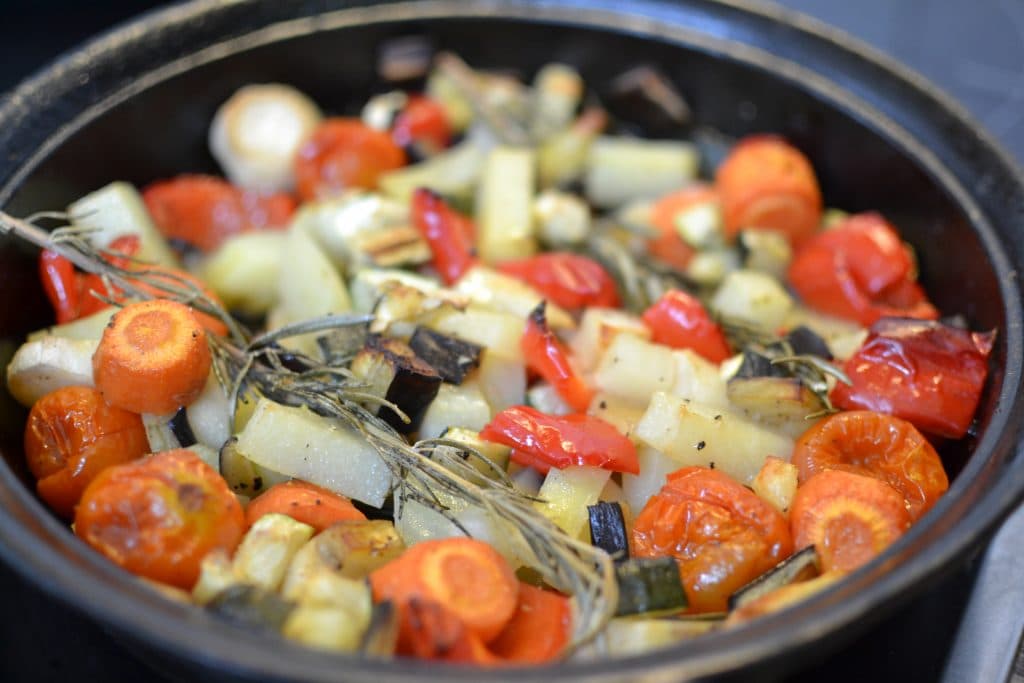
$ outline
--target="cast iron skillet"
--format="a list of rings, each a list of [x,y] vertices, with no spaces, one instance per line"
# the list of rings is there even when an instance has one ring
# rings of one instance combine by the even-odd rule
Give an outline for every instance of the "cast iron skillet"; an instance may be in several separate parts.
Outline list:
[[[798,654],[833,649],[970,555],[1024,492],[1024,469],[1015,466],[1021,410],[1022,310],[1016,273],[1024,266],[1024,252],[1016,231],[1024,216],[1024,182],[1012,164],[962,111],[915,75],[842,36],[797,15],[736,0],[633,1],[591,0],[554,5],[544,1],[379,3],[284,0],[199,1],[142,17],[72,53],[24,84],[0,105],[0,204],[13,213],[62,208],[79,195],[118,178],[141,184],[184,171],[215,171],[205,145],[205,130],[217,105],[242,83],[277,80],[292,83],[334,112],[352,112],[375,89],[374,58],[381,40],[410,33],[425,34],[480,67],[514,67],[527,74],[552,59],[576,64],[590,84],[601,84],[635,62],[656,62],[673,78],[694,108],[695,119],[732,135],[771,130],[787,136],[812,157],[829,204],[852,210],[878,209],[894,219],[917,249],[925,285],[943,310],[965,314],[975,329],[999,328],[993,373],[980,408],[976,436],[942,451],[955,479],[949,494],[882,557],[810,603],[732,631],[638,658],[487,675],[488,680],[662,681],[719,674],[779,673],[799,665]],[[164,600],[87,549],[41,506],[28,487],[17,443],[23,414],[4,404],[5,465],[0,465],[0,549],[5,560],[58,599],[90,615],[174,671],[235,679],[391,681],[484,679],[480,671],[425,666],[421,663],[358,661],[304,650],[279,640],[234,629],[196,610]],[[14,337],[46,322],[30,253],[7,242],[0,253],[0,332]]]

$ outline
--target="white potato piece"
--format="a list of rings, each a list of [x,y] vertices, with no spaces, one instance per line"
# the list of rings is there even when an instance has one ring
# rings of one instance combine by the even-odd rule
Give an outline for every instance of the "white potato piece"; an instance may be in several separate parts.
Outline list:
[[[622,397],[604,392],[597,392],[591,402],[586,414],[602,419],[611,424],[621,433],[632,440],[636,441],[635,429],[645,411],[646,406],[641,406]]]
[[[349,289],[354,311],[361,313],[368,313],[372,312],[380,299],[388,289],[396,285],[403,285],[426,294],[432,294],[440,290],[440,283],[432,279],[403,270],[395,269],[361,268],[352,277],[349,284]]]
[[[114,307],[109,307],[92,314],[67,323],[52,326],[32,332],[27,337],[28,341],[37,341],[49,337],[59,337],[78,340],[99,340],[113,315],[118,309]]]
[[[526,318],[544,298],[542,294],[529,285],[513,277],[484,266],[475,266],[464,274],[454,288],[456,292],[465,296],[475,303],[484,307]],[[548,325],[553,329],[575,329],[575,322],[570,314],[548,300],[545,311]]]
[[[128,183],[118,181],[105,186],[81,198],[69,206],[67,211],[73,224],[79,227],[90,228],[89,239],[96,247],[105,248],[117,238],[126,235],[137,235],[139,239],[139,250],[135,256],[142,260],[169,267],[177,267],[177,258],[153,222],[142,198],[138,191]]]
[[[480,367],[475,376],[481,389],[494,414],[514,405],[520,405],[524,403],[526,392],[526,369],[522,358],[511,358],[485,351],[482,357]]]
[[[448,383],[442,383],[435,398],[428,407],[421,421],[419,430],[420,438],[427,439],[440,437],[449,427],[459,427],[479,431],[489,422],[493,414],[491,407],[477,382],[468,379],[458,386]]]
[[[723,410],[687,401],[663,392],[657,392],[652,398],[647,411],[637,427],[636,434],[643,442],[663,452],[677,461],[679,466],[696,465],[716,468],[743,484],[749,484],[761,468],[767,456],[772,455],[788,461],[794,445],[793,439],[769,430],[755,423]]]
[[[594,381],[597,387],[605,392],[621,397],[639,406],[645,406],[655,392],[670,390],[676,384],[676,365],[671,348],[643,340],[630,333],[621,333],[616,336],[602,355],[594,374]]]
[[[292,86],[275,83],[244,85],[223,103],[214,116],[209,133],[209,145],[212,154],[221,166],[229,180],[239,186],[259,192],[283,192],[295,187],[294,160],[299,147],[313,132],[323,118],[317,104]]]
[[[610,470],[588,466],[572,466],[562,469],[551,467],[537,496],[545,501],[536,503],[535,507],[570,536],[576,538],[580,536],[589,519],[588,506],[596,504],[611,474]]]
[[[227,394],[212,370],[201,393],[186,409],[187,420],[194,436],[199,443],[218,449],[231,437],[231,406]]]
[[[441,314],[427,324],[430,328],[442,333],[483,346],[490,353],[495,353],[507,358],[521,357],[520,342],[525,330],[526,321],[524,317],[486,309],[478,306],[471,306],[463,311],[454,310]]]
[[[656,449],[648,446],[641,446],[637,451],[640,470],[638,475],[622,474],[622,487],[623,495],[634,515],[639,514],[643,509],[650,497],[657,493],[667,481],[667,475],[683,467],[679,462]]]
[[[378,184],[381,191],[390,197],[402,202],[409,202],[415,190],[421,187],[426,187],[444,196],[459,201],[468,201],[472,199],[474,189],[486,156],[486,151],[476,140],[468,139],[424,161],[381,174]]]
[[[279,296],[279,281],[287,237],[284,233],[276,231],[254,231],[233,236],[223,243],[203,264],[201,269],[203,278],[227,308],[255,315],[263,315],[276,304]]]
[[[729,273],[715,293],[710,303],[710,308],[718,314],[744,322],[768,331],[775,331],[781,326],[795,304],[778,280],[762,272],[741,269]]]
[[[601,208],[615,208],[633,200],[654,198],[693,183],[699,169],[699,154],[691,143],[665,140],[645,140],[632,138],[601,136],[591,145],[587,156],[584,183],[585,194],[592,204]]]
[[[238,436],[238,449],[256,464],[284,475],[310,482],[375,507],[381,507],[392,487],[392,474],[375,450],[362,435],[336,421],[321,417],[304,408],[286,407],[261,397],[252,415]]]
[[[530,388],[526,395],[527,404],[545,414],[560,416],[575,412],[558,393],[554,386],[545,381],[539,381]]]
[[[532,209],[536,180],[534,151],[527,148],[499,147],[490,151],[484,163],[477,192],[476,211],[478,252],[484,261],[490,263],[530,256],[537,251]]]
[[[775,457],[769,456],[751,484],[752,489],[757,495],[787,516],[798,486],[798,470],[795,465]]]
[[[55,336],[49,336],[22,344],[7,367],[7,386],[12,396],[26,407],[31,407],[36,401],[52,391],[69,386],[94,386],[92,358],[99,341],[86,339],[81,340]]]
[[[312,538],[314,531],[312,526],[299,522],[283,514],[269,513],[260,517],[246,533],[236,551],[233,559],[232,570],[241,582],[273,591],[278,590],[292,559],[302,546]]]
[[[722,408],[728,408],[727,386],[719,372],[719,366],[707,360],[692,350],[686,349],[673,351],[672,356],[676,366],[675,383],[670,391],[673,395],[705,405]]]
[[[577,330],[570,342],[570,348],[582,371],[589,371],[596,366],[602,355],[618,334],[627,333],[645,341],[650,340],[652,333],[639,316],[623,310],[598,307],[588,307],[583,313]]]

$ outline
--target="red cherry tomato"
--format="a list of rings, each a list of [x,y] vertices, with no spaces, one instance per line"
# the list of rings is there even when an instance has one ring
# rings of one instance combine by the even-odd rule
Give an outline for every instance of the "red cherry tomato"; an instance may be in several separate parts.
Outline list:
[[[569,352],[561,342],[548,327],[545,315],[546,302],[541,302],[530,315],[520,345],[528,369],[537,373],[554,387],[560,397],[576,411],[583,412],[588,408],[594,393],[572,366]]]
[[[699,300],[679,290],[669,290],[659,300],[644,312],[642,318],[647,327],[651,329],[654,342],[681,349],[691,349],[711,362],[720,363],[731,356],[731,350],[721,327],[712,320]]]
[[[871,411],[855,410],[835,414],[811,427],[797,440],[791,460],[798,469],[800,483],[806,482],[819,473],[828,470],[840,470],[881,479],[903,495],[911,519],[916,520],[927,511],[948,488],[948,479],[941,460],[932,446],[909,422],[887,415]]]
[[[187,242],[205,252],[214,250],[232,235],[254,230],[286,227],[296,206],[294,199],[287,194],[261,194],[241,189],[220,178],[200,175],[183,175],[172,179],[151,184],[143,192],[143,197],[156,226],[166,237]]]
[[[391,129],[391,136],[395,143],[402,147],[417,144],[425,145],[431,152],[437,152],[448,146],[452,134],[450,125],[444,107],[436,101],[424,96],[410,96],[406,105],[396,118]]]
[[[647,503],[635,520],[632,536],[632,549],[636,557],[673,557],[678,561],[691,612],[725,611],[728,597],[736,590],[773,567],[792,553],[793,546],[788,523],[776,509],[743,486],[720,472],[702,467],[685,467],[668,475],[667,482]]]
[[[379,178],[385,172],[399,168],[406,163],[405,153],[391,138],[388,133],[373,129],[357,119],[341,118],[331,118],[323,121],[298,151],[295,166],[298,195],[305,201],[340,192],[349,188],[375,189]]]
[[[156,454],[136,462],[107,468],[85,490],[75,516],[75,533],[96,550],[134,574],[188,590],[198,578],[202,559],[211,551],[221,549],[230,553],[237,547],[246,529],[244,513],[240,504],[221,476],[189,450],[181,449]]]
[[[503,262],[498,266],[501,271],[531,285],[549,300],[561,307],[574,310],[590,306],[617,308],[620,302],[614,281],[600,264],[590,258],[566,252],[549,252],[525,259]]]
[[[447,285],[459,280],[477,261],[474,252],[472,240],[475,231],[471,220],[449,207],[439,195],[425,188],[420,188],[414,192],[412,200],[412,219],[414,225],[427,242],[433,255],[433,264]]]
[[[788,280],[796,292],[807,305],[823,312],[869,325],[885,315],[930,319],[938,318],[938,312],[926,299],[923,292],[913,279],[913,262],[894,228],[878,214],[869,213],[849,217],[840,225],[816,235],[797,250],[788,272]]]
[[[702,184],[698,184],[663,196],[652,207],[650,217],[652,223],[659,232],[659,236],[648,241],[647,248],[652,256],[679,270],[685,270],[696,253],[694,249],[681,238],[676,227],[677,218],[683,212],[699,204],[718,201],[718,195],[714,188]]]
[[[874,324],[866,341],[843,366],[853,385],[838,383],[831,393],[831,400],[840,408],[873,410],[903,418],[928,433],[951,438],[962,438],[966,433],[977,407],[988,372],[988,359],[994,343],[994,332],[984,333],[970,332],[932,321],[883,318]]]
[[[24,433],[24,448],[29,469],[37,480],[37,490],[40,496],[56,513],[65,518],[71,518],[85,488],[104,469],[136,459],[149,451],[149,443],[140,415],[107,405],[99,391],[89,387],[68,386],[46,394],[34,404],[29,414]]]

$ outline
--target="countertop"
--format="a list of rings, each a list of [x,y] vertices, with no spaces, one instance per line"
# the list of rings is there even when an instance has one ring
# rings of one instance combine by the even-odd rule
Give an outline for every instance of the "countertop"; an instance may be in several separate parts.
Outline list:
[[[959,100],[1019,160],[1024,160],[1024,3],[1019,0],[858,0],[785,0],[781,5],[805,13],[840,28],[914,68]],[[56,604],[0,564],[0,600],[5,618],[0,620],[0,682],[119,681],[154,680],[156,674],[91,621]],[[793,681],[938,680],[980,563],[980,557],[971,559],[966,566],[837,653],[818,661],[807,661],[807,669],[794,677]],[[117,22],[162,3],[141,0],[101,0],[87,3],[76,0],[5,0],[1,33],[4,57],[0,62],[0,92],[5,90],[56,55]]]

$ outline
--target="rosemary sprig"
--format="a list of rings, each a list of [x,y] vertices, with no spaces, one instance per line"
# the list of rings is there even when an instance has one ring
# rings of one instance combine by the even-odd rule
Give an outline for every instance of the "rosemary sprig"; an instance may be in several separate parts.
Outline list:
[[[295,407],[303,406],[322,416],[336,420],[362,435],[389,469],[396,483],[394,493],[400,500],[415,500],[442,514],[462,529],[461,524],[440,500],[442,492],[484,510],[517,544],[524,561],[537,569],[549,584],[572,595],[576,609],[573,645],[578,646],[593,638],[614,614],[618,590],[611,558],[604,551],[570,537],[534,508],[535,499],[518,490],[506,476],[482,477],[471,461],[485,456],[449,440],[429,440],[412,445],[363,404],[369,403],[400,412],[394,405],[368,392],[345,368],[326,366],[313,358],[281,349],[276,343],[289,336],[366,324],[366,316],[331,316],[303,322],[251,340],[245,330],[221,307],[187,279],[171,276],[165,271],[144,267],[128,270],[108,261],[103,252],[92,246],[80,230],[62,229],[50,233],[32,223],[0,211],[0,233],[11,234],[41,248],[56,250],[81,269],[101,276],[105,283],[139,299],[168,298],[188,304],[225,322],[232,334],[230,338],[209,336],[216,376],[233,400],[250,388],[279,403]]]
[[[474,110],[488,127],[501,142],[515,146],[523,146],[531,143],[530,135],[525,126],[508,112],[491,103],[484,92],[478,76],[471,67],[455,54],[448,52],[443,52],[436,57],[435,63],[438,69],[449,78],[455,86],[469,102]]]

